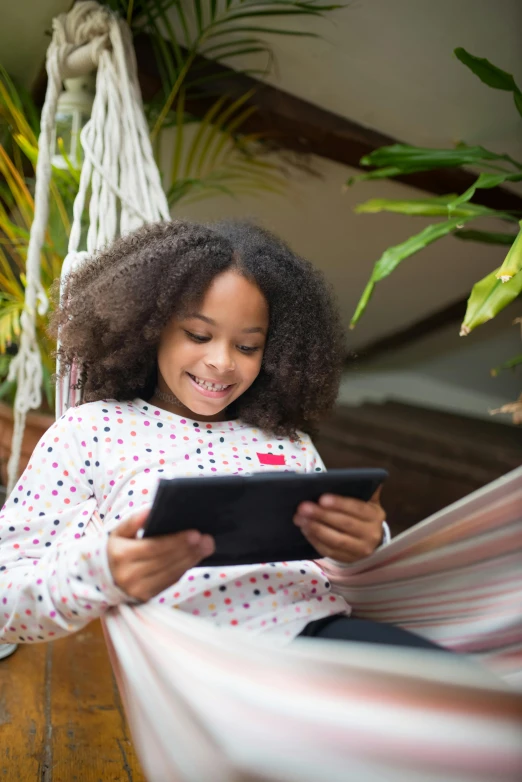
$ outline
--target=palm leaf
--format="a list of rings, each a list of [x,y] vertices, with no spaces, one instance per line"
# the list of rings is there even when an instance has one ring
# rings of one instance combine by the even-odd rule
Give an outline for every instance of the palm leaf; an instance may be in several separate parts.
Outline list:
[[[226,96],[222,96],[214,102],[205,115],[200,123],[192,141],[187,157],[185,168],[185,176],[189,176],[193,168],[198,151],[206,135],[216,133],[217,129],[214,122],[225,104],[226,100]]]
[[[166,99],[154,126],[153,137],[159,132],[174,105],[182,84],[188,87],[201,89],[204,83],[214,77],[209,74],[198,77],[196,85],[191,73],[197,68],[195,61],[198,54],[230,58],[252,53],[259,54],[266,52],[271,62],[271,48],[263,36],[269,34],[316,37],[316,33],[293,29],[280,29],[269,23],[284,17],[320,17],[342,6],[315,0],[306,3],[298,0],[233,0],[229,2],[212,2],[203,4],[201,0],[185,3],[180,0],[152,0],[148,3],[134,3],[133,24],[136,30],[149,32],[158,43],[156,51]],[[173,55],[176,62],[176,72],[173,71]],[[259,19],[267,21],[262,24],[256,23]],[[226,41],[216,40],[222,38],[226,36]]]
[[[390,212],[412,216],[431,217],[447,217],[449,211],[455,217],[492,217],[509,221],[518,222],[514,216],[507,212],[492,209],[465,201],[458,203],[458,195],[447,195],[421,199],[372,199],[355,207],[355,213],[369,213]]]
[[[202,172],[203,169],[210,170],[215,166],[220,154],[228,143],[233,145],[233,136],[237,129],[257,110],[255,106],[251,106],[241,111],[240,110],[253,94],[253,90],[246,93],[236,100],[224,108],[217,118],[214,127],[215,132],[210,135],[207,133],[207,142],[201,149],[197,166],[198,172]]]
[[[257,188],[258,192],[282,192],[286,184],[279,167],[256,158],[256,141],[235,140],[233,133],[236,122],[240,123],[244,117],[228,113],[223,101],[220,100],[218,108],[215,103],[212,108],[212,116],[217,124],[210,123],[208,115],[194,131],[191,138],[184,132],[177,131],[175,139],[176,143],[174,154],[177,160],[173,161],[172,171],[180,171],[184,159],[183,176],[172,177],[168,187],[168,196],[169,204],[174,205],[182,201],[187,203],[213,195],[218,192],[227,195],[238,194],[243,186],[251,193]],[[220,127],[219,114],[228,116],[224,127]]]
[[[263,136],[243,142],[242,127],[255,109],[244,105],[246,97],[232,98],[220,95],[193,132],[194,120],[187,115],[186,108],[192,98],[207,94],[221,77],[208,67],[208,62],[200,57],[229,59],[253,55],[267,55],[267,65],[264,70],[249,68],[239,72],[266,74],[272,62],[272,52],[265,34],[315,36],[315,32],[292,28],[280,29],[280,19],[292,20],[301,17],[320,17],[342,6],[319,0],[218,0],[185,2],[181,0],[133,0],[131,24],[135,33],[148,33],[152,39],[162,81],[162,105],[156,99],[147,111],[153,123],[151,135],[157,151],[165,147],[159,143],[159,136],[165,130],[175,128],[175,134],[167,189],[171,205],[196,193],[198,198],[203,197],[205,183],[210,193],[227,191],[244,181],[245,186],[271,188],[279,192],[284,180],[276,166],[269,166],[261,177],[252,160],[263,150]],[[129,13],[128,0],[105,0],[111,8]]]
[[[517,85],[512,75],[494,65],[485,58],[480,58],[470,54],[464,49],[460,47],[454,50],[454,52],[458,59],[472,71],[484,83],[492,88],[512,92],[516,108],[522,117],[522,93],[520,89]]]
[[[161,56],[157,60],[158,64],[162,65],[162,60],[164,60],[168,70],[168,81],[163,84],[171,83],[175,80],[176,72],[182,67],[183,61],[183,55],[176,35],[169,16],[164,10],[160,10],[158,17],[161,22],[163,29],[167,34],[167,39],[165,39],[160,28],[148,8],[147,15],[150,26],[154,32],[152,39],[161,52]]]
[[[209,46],[205,46],[202,51],[203,56],[213,58],[226,59],[228,55],[227,52],[232,52],[231,57],[239,46],[244,47],[250,47],[257,53],[266,51],[266,46],[260,44],[258,38],[254,37],[247,37],[239,39],[227,41]]]
[[[492,174],[483,172],[478,177],[476,181],[462,194],[448,204],[448,213],[451,214],[461,205],[471,200],[477,189],[490,189],[498,186],[507,181],[516,182],[522,180],[522,173],[512,173]]]
[[[178,100],[176,110],[176,131],[175,135],[173,157],[171,167],[171,182],[175,182],[178,177],[180,168],[183,145],[183,129],[185,122],[185,89],[182,87]]]
[[[508,233],[486,231],[482,230],[471,229],[456,232],[454,236],[461,240],[479,242],[487,244],[502,245],[512,245],[516,235]]]
[[[375,265],[370,279],[358,303],[349,328],[354,328],[367,306],[372,295],[376,283],[391,274],[403,260],[410,257],[434,242],[456,230],[462,224],[474,219],[474,217],[463,218],[459,217],[428,226],[424,230],[408,239],[403,243],[387,249]]]
[[[0,300],[0,353],[5,353],[6,349],[9,345],[17,340],[20,334],[20,318],[24,304],[23,298],[19,302],[13,301],[6,297],[2,296]]]
[[[350,178],[346,184],[350,185],[362,181],[386,178],[437,169],[474,165],[489,165],[491,161],[507,161],[522,171],[522,164],[515,161],[508,155],[494,153],[481,146],[470,147],[465,145],[459,145],[454,149],[435,149],[425,148],[404,144],[396,144],[380,148],[361,159],[360,164],[366,166],[375,166],[377,170]],[[511,172],[507,171],[501,172],[509,176]]]

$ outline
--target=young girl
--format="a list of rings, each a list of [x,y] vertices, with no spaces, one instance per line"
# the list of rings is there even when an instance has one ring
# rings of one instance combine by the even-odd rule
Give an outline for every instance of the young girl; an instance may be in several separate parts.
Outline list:
[[[123,602],[150,601],[189,613],[220,626],[232,626],[253,634],[270,634],[277,643],[287,643],[301,634],[428,646],[432,644],[396,628],[349,619],[350,608],[329,582],[325,572],[330,560],[347,564],[372,553],[388,534],[377,495],[368,503],[336,496],[323,496],[318,504],[300,505],[293,521],[326,559],[227,567],[197,567],[215,549],[212,538],[193,529],[160,538],[141,539],[138,533],[146,521],[159,478],[246,473],[265,470],[322,471],[324,467],[306,431],[335,404],[343,355],[341,326],[328,291],[319,273],[272,235],[247,223],[222,223],[212,227],[178,222],[150,225],[120,240],[69,279],[65,296],[54,318],[54,331],[60,330],[62,366],[80,364],[85,403],[67,412],[45,434],[0,514],[0,643],[48,641],[78,630],[110,608]],[[102,532],[87,526],[96,512],[104,523]]]

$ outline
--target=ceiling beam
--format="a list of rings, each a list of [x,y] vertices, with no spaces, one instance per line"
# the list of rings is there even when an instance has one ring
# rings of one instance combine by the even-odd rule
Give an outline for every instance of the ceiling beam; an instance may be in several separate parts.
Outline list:
[[[438,330],[453,324],[457,325],[463,321],[466,312],[467,296],[447,305],[406,327],[383,337],[379,338],[363,347],[349,352],[346,361],[346,366],[351,366],[372,360],[377,357],[409,345]]]
[[[272,138],[278,147],[304,154],[313,154],[353,168],[368,170],[360,165],[361,158],[382,146],[398,143],[396,139],[321,108],[282,90],[235,71],[215,61],[199,57],[194,64],[199,73],[212,77],[212,94],[191,100],[186,106],[195,116],[203,116],[214,101],[216,94],[238,97],[251,90],[256,91],[246,105],[254,105],[257,109],[241,128],[246,132],[263,133]],[[476,175],[461,169],[440,169],[393,178],[419,190],[437,195],[463,192],[476,180]],[[141,34],[134,39],[141,88],[145,100],[151,99],[162,87],[151,40],[147,35]],[[522,210],[522,197],[507,188],[498,188],[477,191],[473,199],[475,203],[497,209]]]

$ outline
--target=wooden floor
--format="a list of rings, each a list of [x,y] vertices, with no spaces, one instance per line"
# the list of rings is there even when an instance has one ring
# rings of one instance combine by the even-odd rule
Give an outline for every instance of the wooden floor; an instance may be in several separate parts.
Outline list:
[[[100,624],[94,621],[82,632],[50,644],[21,645],[12,656],[0,661],[0,782],[146,782],[136,757],[107,654]]]

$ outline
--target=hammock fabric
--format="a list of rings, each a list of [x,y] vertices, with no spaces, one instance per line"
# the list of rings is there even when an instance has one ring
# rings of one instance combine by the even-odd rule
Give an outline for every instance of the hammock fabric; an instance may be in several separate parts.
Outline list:
[[[104,620],[107,642],[140,759],[150,781],[221,782],[260,780],[312,782],[325,778],[331,782],[397,780],[464,782],[472,780],[521,782],[522,774],[522,498],[522,467],[402,534],[366,561],[328,573],[359,616],[398,624],[472,658],[423,651],[300,638],[282,651],[234,630],[215,628],[191,616],[146,605],[111,609]]]
[[[148,605],[124,605],[109,612],[104,619],[106,638],[140,759],[150,782],[257,782],[376,781],[519,782],[522,778],[522,697],[516,688],[522,683],[522,468],[403,534],[364,562],[329,573],[359,616],[396,623],[461,652],[475,655],[485,667],[471,664],[467,658],[441,653],[302,639],[282,651],[238,631],[217,628],[194,617]],[[9,479],[13,483],[26,410],[37,405],[40,391],[35,334],[35,301],[44,302],[37,263],[45,229],[50,171],[49,146],[61,79],[98,66],[97,85],[92,117],[80,135],[85,157],[62,279],[118,235],[147,222],[169,218],[168,207],[154,162],[140,100],[130,34],[126,25],[92,0],[85,0],[56,20],[47,62],[49,79],[39,144],[34,224],[32,228],[22,348],[14,370],[18,379],[17,426]],[[81,400],[74,386],[79,371],[75,366],[57,390],[57,416]],[[90,187],[88,252],[80,251],[81,219]],[[93,517],[86,533],[101,521]]]

